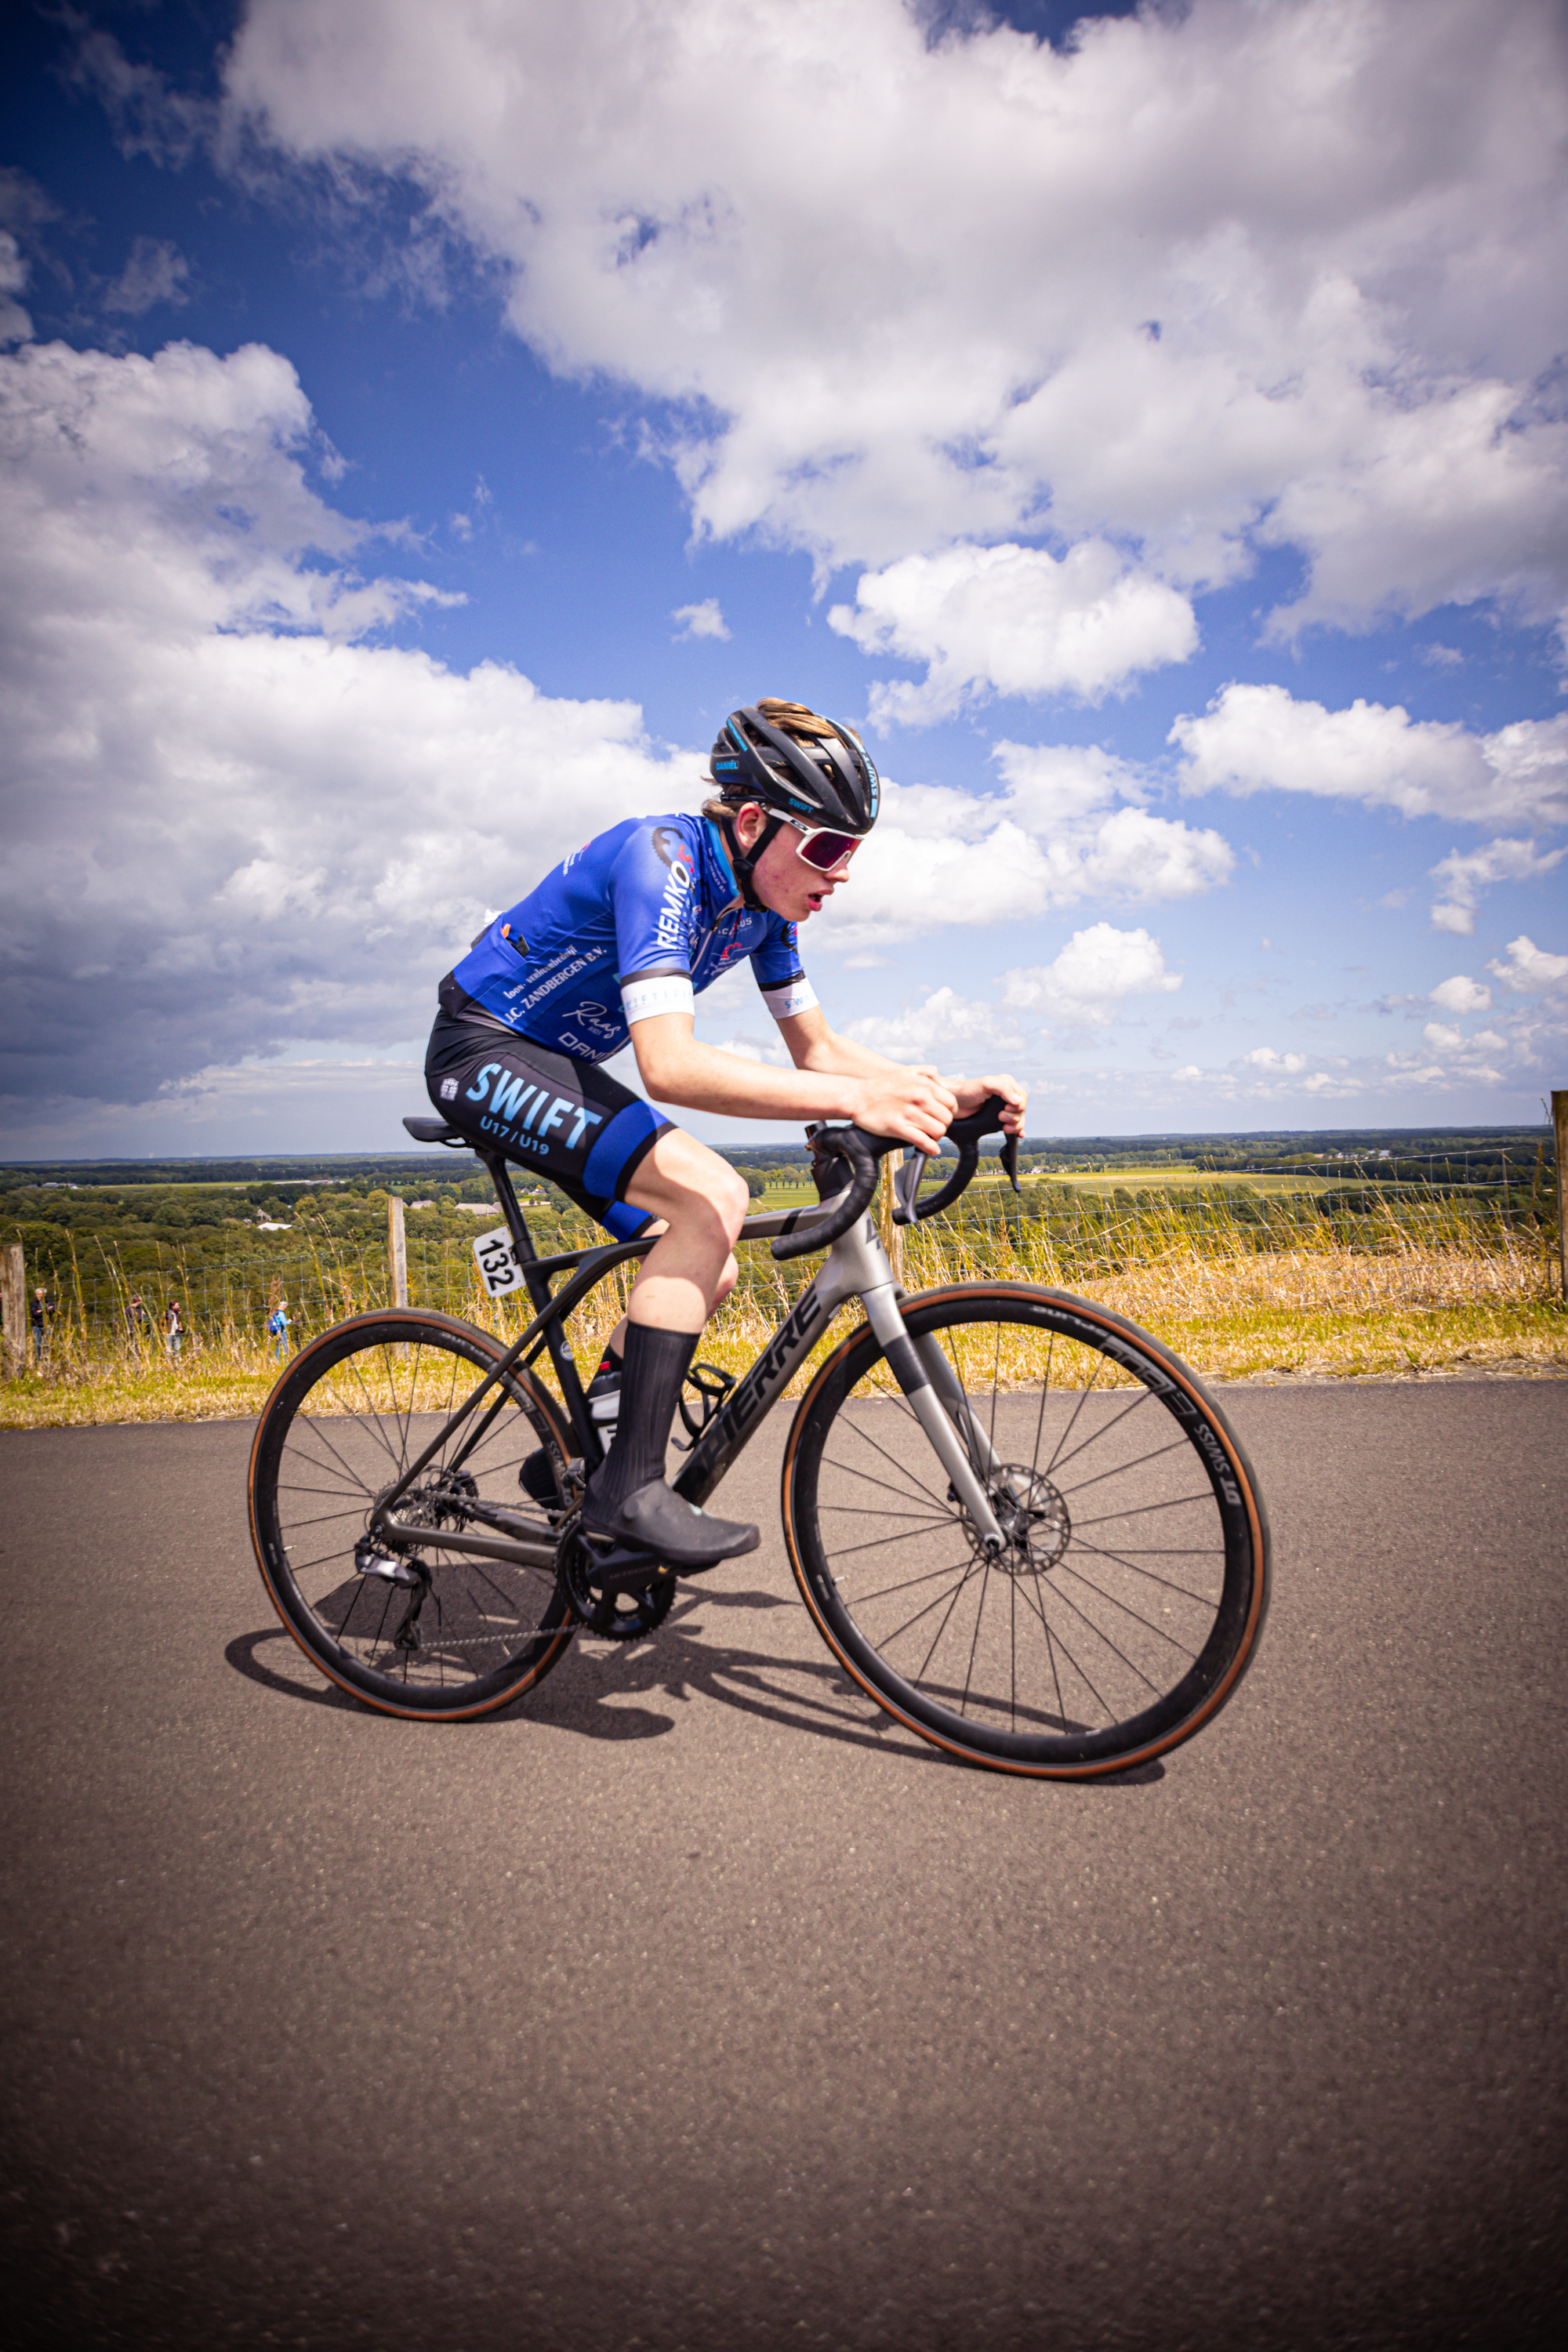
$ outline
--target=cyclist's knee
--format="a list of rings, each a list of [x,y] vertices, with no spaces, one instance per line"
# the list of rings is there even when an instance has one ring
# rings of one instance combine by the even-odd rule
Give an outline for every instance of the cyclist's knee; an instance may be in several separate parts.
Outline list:
[[[677,1225],[711,1215],[719,1222],[728,1244],[733,1243],[751,1204],[745,1181],[730,1163],[681,1130],[666,1129],[644,1159],[626,1192],[628,1200]]]

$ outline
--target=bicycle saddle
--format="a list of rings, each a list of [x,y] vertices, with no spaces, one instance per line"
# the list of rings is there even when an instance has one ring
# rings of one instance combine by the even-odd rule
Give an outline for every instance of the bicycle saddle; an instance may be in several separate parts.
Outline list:
[[[468,1139],[459,1137],[459,1131],[442,1119],[424,1117],[405,1117],[402,1122],[405,1129],[415,1139],[426,1143],[439,1143],[456,1139]]]

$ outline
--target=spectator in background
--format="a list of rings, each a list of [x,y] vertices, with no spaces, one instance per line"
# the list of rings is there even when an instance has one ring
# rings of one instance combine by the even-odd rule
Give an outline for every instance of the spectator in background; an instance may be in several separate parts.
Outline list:
[[[273,1354],[279,1361],[288,1354],[288,1335],[289,1326],[287,1296],[280,1297],[268,1319],[267,1329],[273,1341]]]
[[[178,1301],[171,1297],[168,1300],[163,1323],[165,1342],[171,1360],[178,1362],[184,1328]]]
[[[146,1307],[140,1295],[132,1294],[129,1300],[126,1314],[129,1334],[133,1341],[139,1342],[151,1332],[151,1318]]]
[[[48,1325],[56,1312],[56,1298],[40,1285],[36,1286],[29,1307],[29,1318],[34,1342],[36,1361],[41,1363],[46,1353]]]

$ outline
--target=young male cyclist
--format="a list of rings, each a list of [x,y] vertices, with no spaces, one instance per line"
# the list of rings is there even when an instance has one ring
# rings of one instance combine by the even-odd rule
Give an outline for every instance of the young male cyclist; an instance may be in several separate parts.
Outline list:
[[[756,1548],[756,1528],[714,1518],[674,1494],[662,1473],[679,1391],[705,1320],[735,1284],[734,1243],[749,1204],[745,1181],[727,1161],[671,1123],[600,1066],[629,1040],[649,1097],[687,1109],[771,1119],[844,1118],[933,1152],[952,1120],[997,1093],[1008,1128],[1020,1129],[1026,1092],[1006,1075],[965,1081],[895,1063],[832,1031],[800,964],[796,931],[847,878],[854,853],[877,820],[878,774],[855,732],[794,702],[768,699],[732,713],[712,748],[712,796],[700,813],[628,818],[574,851],[528,896],[496,919],[443,982],[425,1072],[432,1101],[453,1127],[548,1177],[619,1239],[664,1224],[636,1280],[606,1362],[620,1360],[617,1435],[584,1494],[582,1531],[598,1543],[641,1549],[688,1573]],[[795,1066],[782,1072],[700,1043],[694,1035],[694,996],[746,957]],[[522,1481],[546,1496],[537,1459]]]

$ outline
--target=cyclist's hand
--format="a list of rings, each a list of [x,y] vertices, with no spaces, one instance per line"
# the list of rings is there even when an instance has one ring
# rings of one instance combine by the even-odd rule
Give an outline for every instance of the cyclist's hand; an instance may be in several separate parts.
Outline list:
[[[991,1096],[1001,1096],[1004,1105],[1000,1122],[1006,1133],[1022,1134],[1028,1095],[1028,1089],[1006,1073],[973,1079],[948,1079],[945,1083],[956,1097],[959,1116],[965,1116],[975,1110]]]
[[[931,1069],[890,1070],[863,1082],[861,1098],[854,1114],[857,1124],[868,1133],[895,1137],[931,1154],[936,1151],[959,1108],[952,1088]]]

